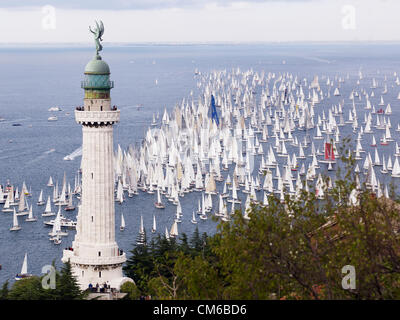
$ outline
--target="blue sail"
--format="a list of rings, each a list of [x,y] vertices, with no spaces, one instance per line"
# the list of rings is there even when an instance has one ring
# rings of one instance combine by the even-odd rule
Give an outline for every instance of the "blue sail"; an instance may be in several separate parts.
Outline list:
[[[219,119],[215,104],[215,100],[213,95],[211,95],[211,113],[212,121],[215,121],[218,127],[219,123]]]

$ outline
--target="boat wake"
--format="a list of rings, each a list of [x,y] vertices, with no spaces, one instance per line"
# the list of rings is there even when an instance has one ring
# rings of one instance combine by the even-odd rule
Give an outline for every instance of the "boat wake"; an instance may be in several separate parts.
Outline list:
[[[323,63],[330,64],[334,62],[334,60],[330,61],[331,60],[323,59],[318,57],[310,56],[299,56],[297,57],[302,58],[306,60],[309,60]]]
[[[49,150],[44,152],[44,154],[49,154],[55,152],[55,149],[51,149]]]
[[[82,155],[82,146],[81,146],[78,148],[70,154],[64,157],[63,160],[69,161],[73,160],[77,157]]]
[[[47,155],[48,155],[56,151],[56,149],[52,148],[52,149],[45,151],[41,154],[39,155],[35,158],[30,161],[26,162],[25,165],[26,166],[41,160],[47,157]]]

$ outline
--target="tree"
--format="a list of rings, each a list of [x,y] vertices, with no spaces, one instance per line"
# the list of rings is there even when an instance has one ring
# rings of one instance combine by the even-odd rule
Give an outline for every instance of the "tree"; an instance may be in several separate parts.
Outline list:
[[[9,284],[8,280],[2,285],[2,289],[0,291],[0,300],[6,300],[8,298],[9,290],[8,286]]]
[[[200,255],[193,257],[181,254],[176,261],[174,269],[176,274],[181,280],[182,283],[180,288],[179,295],[179,299],[192,299],[196,300],[203,299],[208,299],[219,300],[223,298],[224,283],[223,279],[219,273],[219,267],[213,264],[211,259],[204,258]]]
[[[69,261],[67,261],[62,268],[60,273],[56,281],[56,293],[59,299],[64,300],[78,300],[83,298],[84,296],[83,292],[81,291],[77,281],[74,275],[73,276],[71,265]]]
[[[138,288],[134,283],[130,282],[126,282],[121,286],[120,291],[124,293],[128,293],[128,295],[126,297],[127,299],[132,300],[137,300],[140,298],[141,294],[140,290]]]
[[[8,300],[47,300],[51,298],[48,292],[42,288],[41,279],[42,278],[35,276],[27,278],[15,282],[12,287],[8,294]]]
[[[147,284],[149,280],[153,274],[154,265],[152,255],[152,248],[155,246],[154,241],[152,241],[149,248],[149,246],[138,245],[131,251],[132,255],[127,261],[123,269],[125,273],[129,278],[133,279],[138,289],[142,292],[147,292]]]

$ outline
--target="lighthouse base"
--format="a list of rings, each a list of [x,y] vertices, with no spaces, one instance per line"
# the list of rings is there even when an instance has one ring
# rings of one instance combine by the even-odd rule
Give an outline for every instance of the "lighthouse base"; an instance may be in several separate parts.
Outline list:
[[[119,291],[121,286],[126,282],[130,282],[135,283],[132,279],[123,276],[122,267],[122,263],[110,264],[88,264],[76,262],[73,255],[71,255],[71,251],[67,250],[64,250],[64,254],[62,260],[65,264],[68,260],[70,262],[73,274],[76,278],[81,290],[85,290],[91,287],[94,289],[98,286],[98,287],[102,287],[106,286],[109,287],[115,291]]]

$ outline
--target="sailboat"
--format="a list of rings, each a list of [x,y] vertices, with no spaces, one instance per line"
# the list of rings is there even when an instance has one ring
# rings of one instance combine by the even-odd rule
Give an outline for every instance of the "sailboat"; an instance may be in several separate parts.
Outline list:
[[[145,245],[146,243],[146,234],[143,222],[143,217],[141,214],[141,220],[140,224],[139,235],[138,235],[136,243],[139,245]]]
[[[396,177],[396,178],[400,177],[400,167],[398,159],[398,157],[395,157],[395,159],[392,170],[391,175],[392,177]]]
[[[176,213],[175,220],[177,223],[181,223],[183,221],[180,219],[182,215],[182,213],[181,205],[178,199],[178,204],[176,209]]]
[[[193,211],[191,222],[191,223],[196,224],[197,224],[197,221],[195,216],[195,212]]]
[[[27,254],[28,253],[25,253],[25,254],[21,270],[21,272],[16,275],[15,280],[17,281],[22,279],[27,278],[32,276],[32,274],[28,274]]]
[[[53,187],[54,185],[52,177],[50,176],[49,180],[47,184],[48,187]]]
[[[198,207],[197,214],[201,215],[202,213],[201,199],[198,199]]]
[[[121,214],[121,218],[120,231],[124,231],[125,227],[125,220],[122,212]]]
[[[120,205],[121,204],[122,204],[124,200],[123,193],[123,187],[121,181],[122,180],[118,180],[117,193],[115,201],[118,201]]]
[[[13,212],[13,225],[10,229],[10,231],[17,231],[21,229],[21,228],[18,223],[18,218],[14,207]]]
[[[61,214],[61,205],[59,205],[59,209],[57,215],[55,219],[48,222],[43,222],[47,225],[52,225],[52,231],[48,233],[51,237],[49,240],[54,241],[54,237],[58,235],[61,236],[68,236],[68,232],[64,231],[63,232],[61,228],[62,226],[62,220],[64,220],[64,218]]]
[[[224,185],[222,195],[221,193],[222,198],[227,198],[229,195],[227,191],[227,184],[225,181]]]
[[[156,231],[156,219],[154,214],[153,216],[153,220],[152,233],[155,233]]]
[[[205,220],[207,220],[206,209],[205,207],[207,206],[205,204],[204,193],[202,193],[202,205],[200,219]]]
[[[379,171],[384,174],[388,173],[387,167],[386,166],[385,157],[383,154],[382,159],[382,169]]]
[[[318,125],[317,126],[317,132],[315,137],[314,135],[314,139],[323,139],[323,137],[321,133],[321,131]]]
[[[232,199],[229,199],[226,201],[230,202],[241,203],[241,200],[238,199],[236,185],[235,179],[233,179],[232,188]]]
[[[155,119],[155,114],[153,113],[152,121],[151,126],[156,126],[157,124],[156,117]]]
[[[52,212],[51,207],[51,203],[50,196],[48,196],[48,199],[46,205],[45,210],[42,214],[42,217],[55,216],[55,214],[56,213]]]
[[[224,207],[224,202],[222,196],[223,195],[219,195],[219,204],[218,211],[215,212],[215,216],[220,216],[222,217],[224,213],[223,209]]]
[[[28,215],[28,211],[26,211],[27,207],[26,206],[25,198],[25,194],[22,189],[21,192],[19,200],[17,215],[19,216]]]
[[[199,167],[199,165],[197,171],[195,178],[195,186],[194,190],[197,191],[203,191],[204,188],[203,183],[201,171]]]
[[[157,188],[157,200],[154,204],[156,208],[160,209],[164,209],[165,207],[166,206],[162,203],[161,198],[160,192],[160,188]]]
[[[386,141],[394,141],[391,135],[390,128],[388,124],[387,123],[385,130],[385,135]]]
[[[25,221],[30,222],[38,221],[37,220],[37,218],[33,216],[33,212],[32,205],[30,205],[28,216],[25,220]]]
[[[383,136],[380,140],[382,142],[380,144],[385,146],[388,145],[387,138],[386,140],[386,136],[384,133]]]
[[[333,144],[329,143],[326,142],[324,146],[325,146],[324,159],[325,160],[319,160],[319,162],[326,163],[332,163],[330,164],[336,163],[335,157],[334,148]]]
[[[63,209],[66,211],[74,211],[75,209],[75,207],[73,205],[73,198],[72,193],[69,193],[68,199],[68,203],[66,207]]]
[[[215,176],[211,173],[207,182],[206,187],[205,193],[208,194],[217,194],[216,189],[216,185],[214,177]]]
[[[250,220],[250,218],[249,214],[251,211],[251,204],[250,197],[248,196],[245,203],[245,208],[243,216],[244,219],[249,220]],[[284,192],[280,193],[283,194],[283,193]]]
[[[221,219],[221,220],[226,222],[229,221],[230,221],[230,219],[226,204],[223,205],[223,211],[222,209],[223,213]],[[232,206],[234,206],[234,203],[232,203]]]
[[[377,145],[376,140],[374,134],[372,137],[372,142],[370,146],[372,147],[376,147]]]
[[[40,193],[39,198],[37,202],[37,205],[40,206],[44,205],[45,203],[43,200],[43,190],[41,190]]]
[[[170,237],[173,237],[174,238],[178,236],[178,225],[176,221],[174,221],[174,222],[169,233]]]
[[[2,212],[12,212],[15,210],[11,208],[10,203],[10,198],[12,197],[8,196],[5,201],[5,203],[2,209]]]

